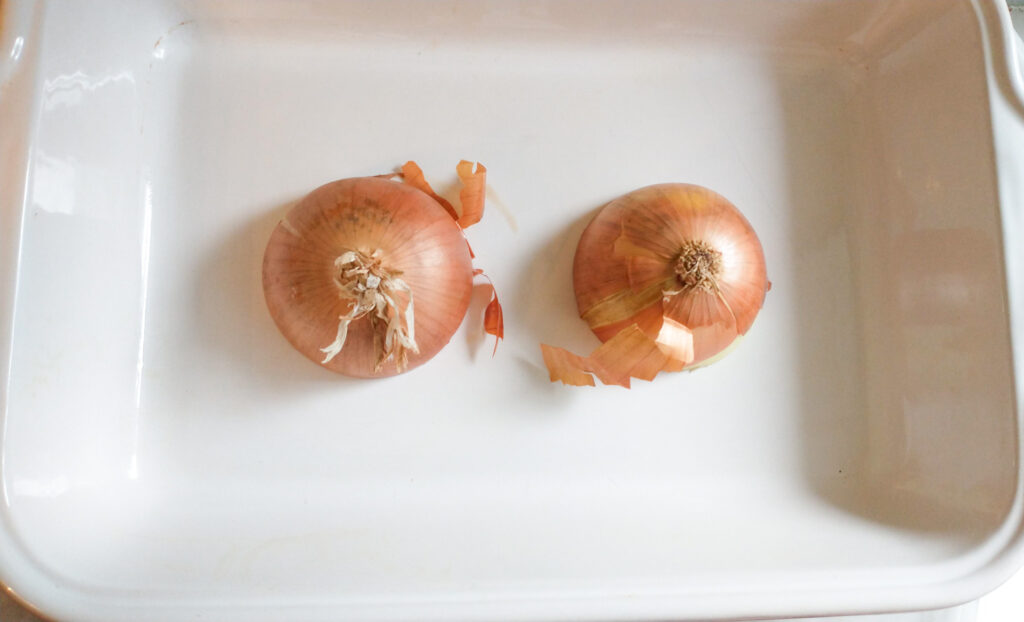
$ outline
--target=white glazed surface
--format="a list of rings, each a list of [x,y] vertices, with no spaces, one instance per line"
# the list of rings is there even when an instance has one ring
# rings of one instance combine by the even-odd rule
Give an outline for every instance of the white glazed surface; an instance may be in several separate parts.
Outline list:
[[[236,619],[691,619],[844,613],[947,606],[979,596],[1016,566],[1020,517],[1017,379],[1024,272],[1019,253],[1002,253],[1003,239],[1020,240],[1024,199],[1020,82],[1007,71],[996,2],[901,0],[894,2],[644,2],[400,3],[384,11],[372,2],[251,3],[215,2],[4,3],[0,124],[0,311],[4,356],[0,578],[23,598],[61,619],[109,620]],[[289,204],[325,180],[385,172],[411,157],[444,187],[459,157],[484,161],[500,201],[468,236],[505,302],[508,339],[491,360],[473,315],[437,359],[410,374],[374,382],[341,379],[304,360],[278,334],[262,302],[258,267],[269,232]],[[585,352],[597,343],[574,313],[569,266],[579,233],[600,204],[637,186],[682,180],[712,187],[739,205],[762,237],[773,285],[764,310],[740,348],[710,369],[620,388],[574,389],[548,384],[537,344],[542,341]]]

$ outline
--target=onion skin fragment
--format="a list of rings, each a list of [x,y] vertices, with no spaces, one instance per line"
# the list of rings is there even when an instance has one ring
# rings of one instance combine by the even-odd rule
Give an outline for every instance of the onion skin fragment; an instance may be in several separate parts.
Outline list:
[[[632,378],[650,381],[661,371],[680,371],[692,357],[692,343],[687,339],[679,339],[686,332],[676,332],[670,344],[663,344],[650,337],[635,324],[621,331],[600,346],[588,357],[581,357],[561,348],[541,344],[542,352],[551,380],[574,386],[594,386],[593,374],[605,384],[630,388]],[[680,342],[684,342],[681,348],[676,347]]]
[[[474,276],[482,276],[487,279],[490,295],[491,296],[488,304],[485,309],[484,320],[484,333],[495,336],[495,343],[492,353],[492,357],[496,354],[499,342],[504,339],[504,329],[503,310],[499,302],[496,289],[493,284],[489,276],[485,274],[482,269],[474,269]]]
[[[682,364],[678,365],[659,347],[658,343],[636,325],[631,325],[598,347],[589,357],[598,378],[605,384],[617,385],[630,388],[630,377],[650,381],[662,370],[682,370]]]
[[[480,221],[482,217],[486,198],[486,175],[487,169],[481,164],[477,162],[475,172],[473,163],[462,159],[457,165],[456,172],[462,184],[462,188],[460,192],[461,214],[458,218],[458,224],[464,229]]]
[[[459,217],[457,212],[450,202],[436,193],[427,181],[421,168],[413,161],[408,161],[401,167],[401,176],[404,182],[426,194],[445,209],[452,219],[458,221]]]
[[[560,381],[564,384],[575,386],[595,386],[595,381],[590,372],[592,365],[588,360],[564,349],[545,344],[541,344],[542,355],[546,366],[549,372],[551,382]]]

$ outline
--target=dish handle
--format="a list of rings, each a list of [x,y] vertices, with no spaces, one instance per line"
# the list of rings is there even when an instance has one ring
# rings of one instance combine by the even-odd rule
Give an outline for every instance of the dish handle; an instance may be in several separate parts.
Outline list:
[[[1024,117],[1024,38],[1024,5],[1016,2],[1006,3],[997,1],[994,15],[990,15],[989,36],[993,43],[991,60],[996,74],[996,78],[1008,98],[1012,100],[1018,114]]]
[[[0,444],[2,440],[6,390],[3,383],[9,381],[9,356],[13,323],[14,294],[19,253],[22,216],[22,207],[28,167],[27,146],[31,130],[32,106],[36,81],[35,73],[37,61],[36,44],[42,20],[42,4],[31,0],[23,2],[7,2],[0,0]]]
[[[1002,227],[1002,250],[1006,288],[1007,315],[1011,336],[1011,355],[1014,372],[1015,402],[1018,426],[1024,429],[1024,252],[1020,252],[1024,244],[1024,38],[1024,12],[1013,9],[1013,17],[1005,0],[974,0],[984,24],[984,34],[987,40],[986,59],[990,98],[990,108],[997,170],[998,206]],[[1024,463],[1018,458],[1018,478],[1013,506],[1000,532],[1003,542],[999,552],[989,564],[989,591],[1021,570],[1024,564]],[[1024,456],[1024,440],[1018,435],[1017,456]]]
[[[28,34],[34,24],[38,6],[33,2],[0,2],[0,88],[0,96],[9,89],[9,85],[14,79],[18,67],[24,64],[27,42],[31,38]]]
[[[1016,62],[1010,69],[1015,72],[1018,102],[1024,109],[1024,5],[1021,5],[1016,13],[1017,16],[1011,20],[1014,30],[1012,34],[1010,43],[1016,52]]]
[[[982,33],[985,40],[987,72],[1002,98],[1008,102],[1020,118],[1024,120],[1024,38],[1024,7],[1016,0],[973,0],[973,5],[982,27]]]

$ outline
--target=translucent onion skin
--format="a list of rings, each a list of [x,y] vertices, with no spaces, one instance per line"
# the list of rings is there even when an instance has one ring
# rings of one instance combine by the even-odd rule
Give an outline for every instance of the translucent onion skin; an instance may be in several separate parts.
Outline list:
[[[365,378],[390,376],[413,369],[434,357],[451,339],[466,313],[472,293],[473,268],[468,244],[458,224],[434,199],[410,185],[375,177],[343,179],[323,185],[302,199],[274,229],[264,255],[263,282],[265,297],[273,319],[284,336],[300,352],[318,364],[342,375]],[[378,349],[370,322],[366,317],[351,322],[343,349],[325,364],[323,349],[335,339],[340,318],[352,305],[338,294],[336,259],[349,249],[369,255],[379,249],[382,265],[409,285],[415,306],[414,327],[418,352],[410,353],[404,370],[392,360],[377,368]]]
[[[605,205],[583,233],[574,258],[574,286],[579,312],[603,343],[635,323],[650,338],[656,338],[667,316],[693,332],[693,358],[686,369],[698,368],[726,350],[748,331],[764,302],[769,285],[762,246],[751,225],[733,204],[713,191],[697,185],[673,183],[648,186],[629,193]],[[696,242],[720,253],[721,264],[711,287],[694,287],[684,284],[677,269],[683,247]]]

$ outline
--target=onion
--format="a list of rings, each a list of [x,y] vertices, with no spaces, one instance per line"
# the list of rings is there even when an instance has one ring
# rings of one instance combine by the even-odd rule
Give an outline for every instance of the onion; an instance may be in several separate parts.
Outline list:
[[[391,376],[417,367],[437,354],[452,338],[468,308],[475,276],[483,273],[472,266],[472,254],[461,228],[479,220],[483,209],[484,166],[462,161],[457,170],[463,183],[461,216],[448,202],[435,194],[412,161],[402,168],[407,183],[388,180],[391,175],[338,180],[317,188],[295,205],[273,231],[264,255],[263,278],[265,298],[275,323],[289,342],[306,357],[335,372],[357,377]],[[485,330],[500,339],[503,335],[501,309],[493,290],[485,317]]]
[[[711,362],[731,349],[750,328],[769,290],[762,247],[750,223],[728,200],[707,188],[686,184],[661,184],[638,189],[606,204],[585,230],[578,245],[574,263],[574,285],[579,314],[604,344],[586,359],[547,345],[541,345],[552,381],[593,385],[592,373],[605,383],[629,386],[629,377],[651,380],[659,371],[691,370]],[[646,356],[632,361],[626,348],[643,351]]]

